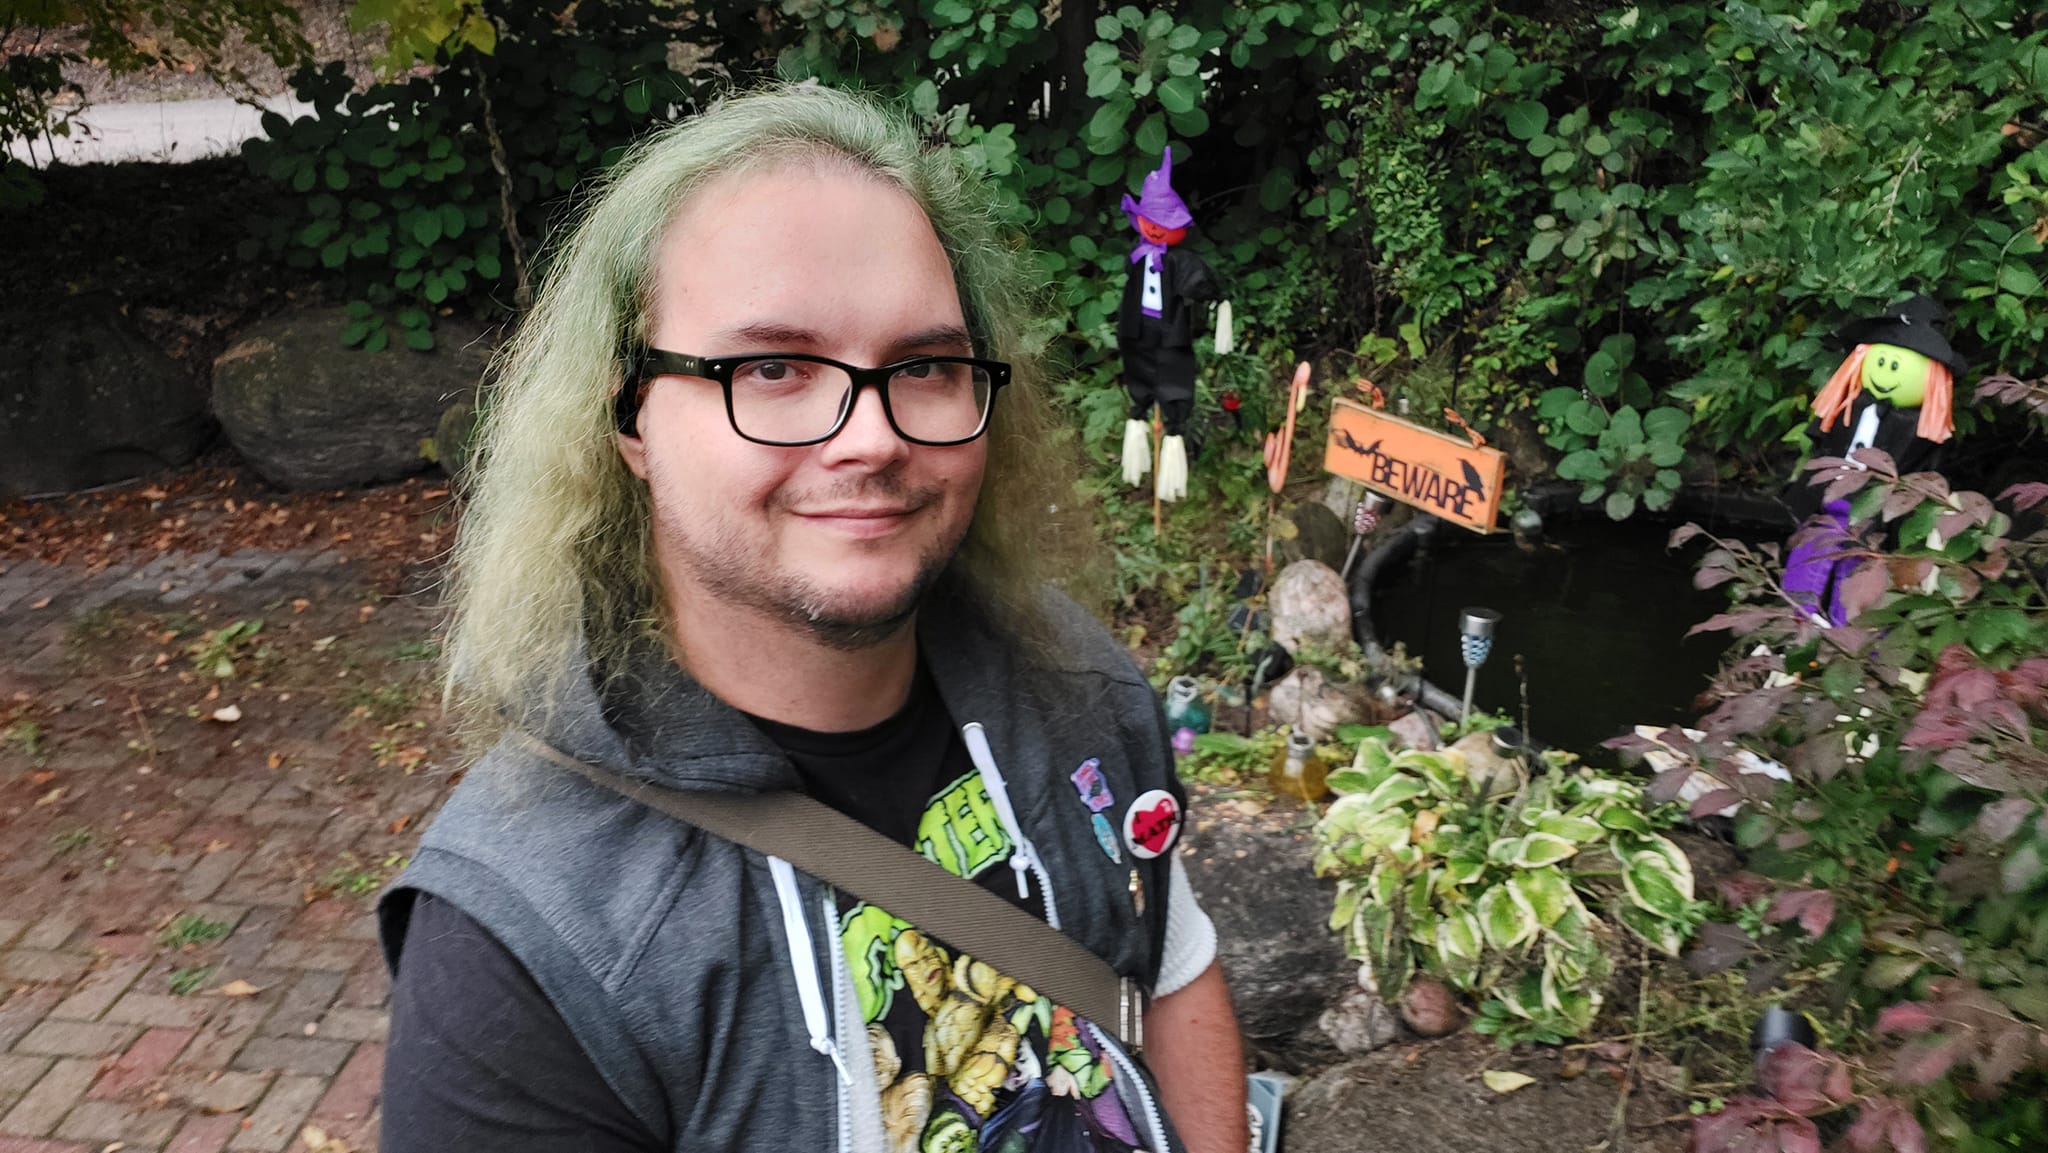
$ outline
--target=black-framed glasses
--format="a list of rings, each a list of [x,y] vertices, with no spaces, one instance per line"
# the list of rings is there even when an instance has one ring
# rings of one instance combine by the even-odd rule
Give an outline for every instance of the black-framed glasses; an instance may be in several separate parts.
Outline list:
[[[942,447],[969,443],[985,433],[995,393],[1009,382],[1012,366],[1003,362],[964,357],[918,356],[871,369],[807,354],[765,353],[726,357],[703,357],[643,347],[630,355],[626,382],[619,392],[616,410],[619,431],[633,436],[643,385],[661,375],[680,375],[712,380],[722,387],[730,425],[739,436],[756,444],[797,448],[827,442],[844,428],[864,387],[878,391],[890,427],[908,443]]]

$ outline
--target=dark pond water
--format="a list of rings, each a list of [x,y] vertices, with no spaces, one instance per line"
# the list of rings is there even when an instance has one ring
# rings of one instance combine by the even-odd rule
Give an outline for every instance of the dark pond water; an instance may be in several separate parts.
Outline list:
[[[1664,549],[1670,526],[1632,522],[1617,524],[1599,516],[1551,522],[1546,542],[1533,551],[1518,549],[1506,532],[1483,538],[1441,525],[1430,548],[1382,575],[1373,595],[1373,626],[1382,644],[1401,643],[1424,659],[1426,677],[1455,696],[1462,695],[1465,677],[1457,633],[1460,611],[1467,606],[1491,607],[1503,614],[1492,655],[1480,671],[1474,707],[1521,715],[1513,658],[1520,653],[1529,681],[1529,727],[1536,740],[1582,753],[1596,752],[1599,742],[1639,724],[1690,722],[1698,716],[1693,703],[1719,664],[1727,634],[1684,637],[1687,629],[1728,605],[1724,590],[1696,591],[1691,584],[1693,562],[1704,549],[1696,544],[1671,553]]]

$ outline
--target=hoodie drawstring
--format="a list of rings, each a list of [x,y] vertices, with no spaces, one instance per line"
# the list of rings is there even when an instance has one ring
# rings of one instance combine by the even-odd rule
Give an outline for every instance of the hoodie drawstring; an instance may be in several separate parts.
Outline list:
[[[1049,877],[1033,845],[1024,835],[1007,793],[1006,783],[997,766],[983,726],[978,722],[969,722],[962,729],[964,743],[1000,820],[1014,845],[1008,862],[1015,873],[1020,899],[1029,897],[1028,875],[1035,873],[1039,880],[1047,921],[1055,929],[1061,928]]]
[[[792,967],[811,1048],[827,1057],[834,1063],[843,1084],[851,1085],[851,1077],[832,1038],[822,984],[820,980],[813,943],[794,869],[786,860],[770,855],[768,861],[777,890]]]

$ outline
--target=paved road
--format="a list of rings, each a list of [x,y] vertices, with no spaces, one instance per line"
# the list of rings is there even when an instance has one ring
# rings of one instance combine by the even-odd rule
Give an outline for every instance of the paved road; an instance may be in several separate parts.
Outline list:
[[[108,163],[126,161],[180,162],[235,152],[244,141],[260,135],[260,116],[265,109],[278,111],[288,117],[311,113],[311,109],[285,94],[264,98],[261,109],[228,98],[92,105],[71,122],[72,136],[34,142],[11,141],[10,153],[39,167],[47,165],[53,145],[59,161],[66,164]]]
[[[341,553],[170,554],[148,564],[99,571],[0,558],[0,710],[27,708],[39,724],[35,738],[0,726],[0,913],[0,1153],[98,1153],[119,1144],[130,1153],[306,1153],[305,1126],[317,1126],[352,1153],[374,1153],[389,990],[376,950],[370,893],[411,848],[450,780],[430,764],[403,770],[367,753],[372,739],[411,730],[410,721],[381,727],[348,704],[354,686],[399,684],[393,646],[432,627],[428,605],[366,595]],[[220,699],[238,699],[246,715],[238,724],[209,723],[199,711],[216,707],[184,653],[194,630],[260,614],[269,618],[260,638],[282,656],[250,661]],[[178,939],[179,916],[205,926]]]

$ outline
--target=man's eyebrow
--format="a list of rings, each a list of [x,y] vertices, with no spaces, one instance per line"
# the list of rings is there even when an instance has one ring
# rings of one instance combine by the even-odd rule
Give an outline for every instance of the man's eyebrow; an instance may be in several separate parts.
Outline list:
[[[712,355],[728,355],[757,351],[808,351],[820,347],[825,341],[816,331],[792,325],[766,321],[746,324],[714,333],[707,343],[717,346]],[[972,336],[960,325],[946,324],[908,334],[893,341],[890,346],[891,355],[908,350],[931,348],[969,350],[973,348]]]

